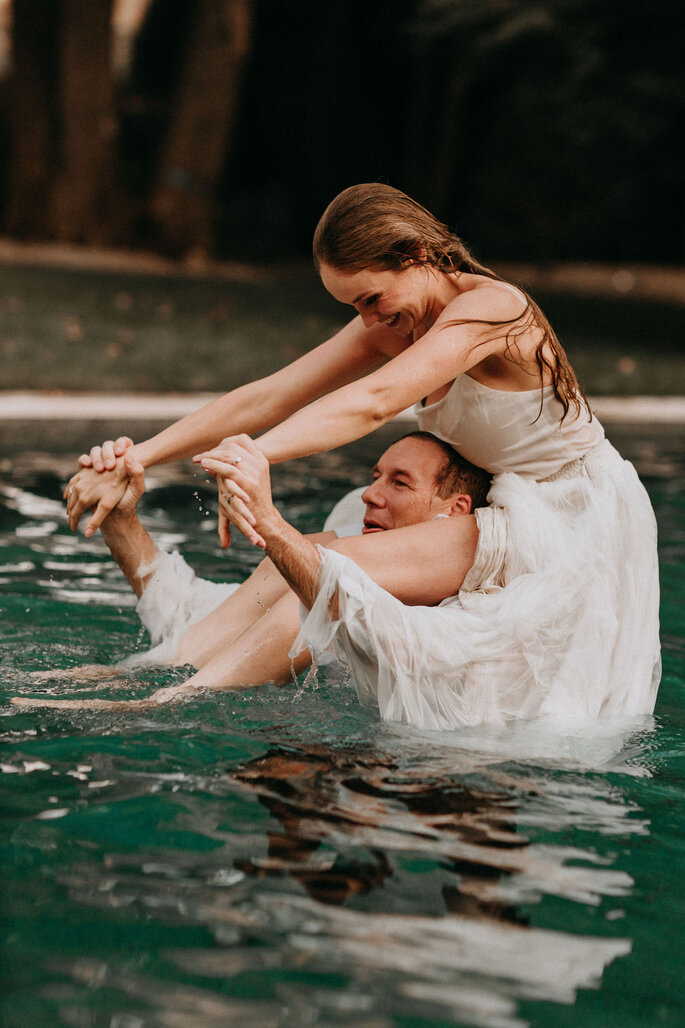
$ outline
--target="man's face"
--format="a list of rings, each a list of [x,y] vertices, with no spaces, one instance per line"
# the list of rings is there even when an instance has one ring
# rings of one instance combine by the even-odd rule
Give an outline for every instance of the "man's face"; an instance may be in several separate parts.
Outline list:
[[[373,471],[373,482],[361,496],[366,506],[363,533],[367,534],[416,524],[430,520],[438,513],[447,513],[451,501],[438,497],[436,478],[445,461],[444,453],[438,445],[428,440],[417,438],[405,438],[391,445],[382,455]]]

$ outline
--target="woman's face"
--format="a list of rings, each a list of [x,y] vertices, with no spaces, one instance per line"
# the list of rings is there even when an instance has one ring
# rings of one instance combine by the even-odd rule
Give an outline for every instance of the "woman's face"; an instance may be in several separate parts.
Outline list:
[[[343,271],[322,263],[319,274],[324,286],[334,298],[355,308],[368,329],[377,323],[385,324],[399,335],[405,337],[417,332],[425,332],[440,311],[436,309],[438,299],[436,276],[425,264],[411,263],[399,271],[368,268],[357,271]]]

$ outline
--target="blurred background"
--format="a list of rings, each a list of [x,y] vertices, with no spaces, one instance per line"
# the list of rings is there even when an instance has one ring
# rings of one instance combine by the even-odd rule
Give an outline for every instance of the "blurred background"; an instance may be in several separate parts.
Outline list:
[[[5,389],[225,389],[306,350],[345,317],[323,294],[308,263],[312,231],[325,205],[342,188],[357,181],[384,180],[410,193],[458,231],[481,260],[529,287],[541,299],[591,391],[608,393],[685,392],[682,341],[685,304],[685,149],[683,142],[685,29],[677,0],[288,0],[0,0],[0,343]]]
[[[326,203],[342,188],[357,181],[384,179],[416,197],[490,259],[640,261],[680,264],[685,256],[685,225],[683,121],[685,31],[677,0],[325,0],[1,0],[2,218],[5,233],[14,238],[147,248],[176,257],[198,254],[247,260],[308,255],[313,228]]]

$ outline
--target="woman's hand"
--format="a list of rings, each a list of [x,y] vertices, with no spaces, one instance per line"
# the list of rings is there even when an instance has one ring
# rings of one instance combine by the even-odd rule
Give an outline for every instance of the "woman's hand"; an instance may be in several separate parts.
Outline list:
[[[218,447],[193,459],[214,476],[218,484],[220,513],[219,534],[222,546],[226,546],[230,541],[229,523],[238,528],[252,544],[265,550],[266,544],[259,527],[278,514],[272,502],[268,461],[257,444],[247,434],[225,438]]]
[[[74,475],[68,484],[63,495],[67,503],[67,516],[70,528],[75,532],[82,517],[89,509],[96,508],[86,525],[85,535],[88,539],[96,532],[110,512],[116,507],[126,493],[129,483],[129,476],[124,458],[119,457],[113,470],[98,472],[93,468],[84,467]]]
[[[100,446],[94,446],[88,454],[83,454],[77,459],[81,468],[91,468],[100,473],[106,470],[112,470],[116,467],[117,459],[123,456],[128,448],[133,445],[132,438],[122,436],[114,440],[107,440]]]

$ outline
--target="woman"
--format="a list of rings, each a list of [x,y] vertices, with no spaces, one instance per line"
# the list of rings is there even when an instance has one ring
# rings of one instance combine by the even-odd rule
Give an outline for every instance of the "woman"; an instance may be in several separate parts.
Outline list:
[[[659,679],[658,598],[654,516],[635,472],[608,443],[545,316],[525,292],[506,283],[473,259],[462,242],[411,198],[383,184],[347,188],[329,205],[314,234],[314,257],[324,285],[335,298],[354,307],[358,316],[332,339],[274,376],[241,388],[134,448],[144,466],[216,448],[195,458],[231,460],[233,434],[262,432],[258,444],[272,463],[332,448],[369,433],[415,402],[420,427],[450,441],[468,459],[495,475],[489,507],[477,515],[404,528],[401,541],[384,533],[341,541],[325,556],[320,599],[305,625],[306,642],[316,649],[336,635],[325,598],[336,590],[358,599],[343,631],[355,631],[373,649],[380,713],[431,728],[545,715],[580,718],[650,713]],[[97,472],[117,459],[128,440],[92,452],[68,488],[68,514],[73,528],[86,509],[100,502],[86,532],[91,534],[124,493],[125,475],[121,460],[103,479]],[[220,482],[222,542],[228,543],[228,519],[243,520],[247,512],[226,478]],[[458,604],[433,612],[428,643],[423,611],[405,607],[434,605],[461,590]],[[399,619],[408,646],[387,629],[388,619]],[[432,629],[440,624],[439,646]],[[374,620],[374,607],[386,612]]]

